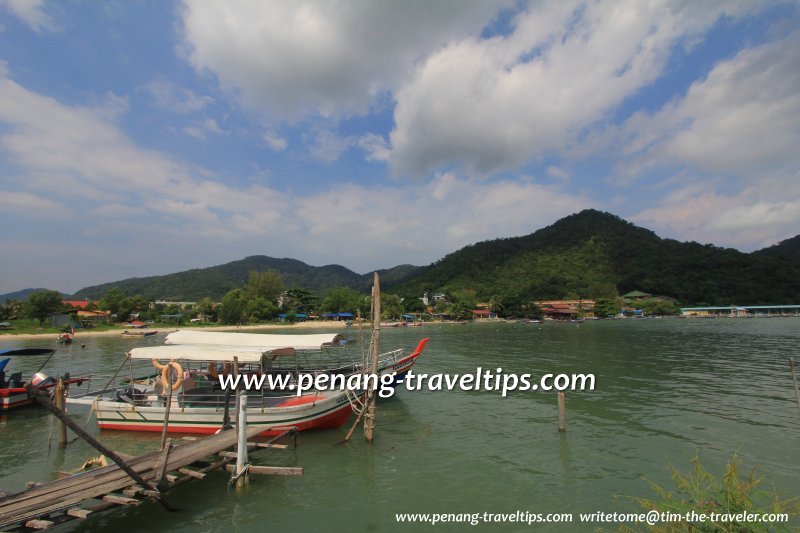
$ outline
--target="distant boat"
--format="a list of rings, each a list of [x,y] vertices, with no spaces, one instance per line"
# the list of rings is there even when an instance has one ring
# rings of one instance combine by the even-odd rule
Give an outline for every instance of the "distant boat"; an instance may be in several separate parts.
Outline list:
[[[126,330],[122,332],[122,336],[133,337],[144,337],[156,335],[158,332],[158,330],[136,330],[132,331]]]
[[[74,338],[75,334],[74,327],[68,330],[66,329],[61,332],[58,337],[58,342],[64,344],[68,344],[72,342]]]
[[[7,380],[5,368],[13,356],[48,356],[48,360],[56,351],[52,349],[23,348],[17,349],[0,350],[0,373],[0,413],[12,409],[31,405],[35,402],[25,387],[29,383],[44,391],[48,391],[56,385],[56,380],[40,371],[29,377],[23,378],[21,371],[9,375]],[[75,383],[81,384],[84,378],[71,378],[66,377],[64,381],[65,385]]]

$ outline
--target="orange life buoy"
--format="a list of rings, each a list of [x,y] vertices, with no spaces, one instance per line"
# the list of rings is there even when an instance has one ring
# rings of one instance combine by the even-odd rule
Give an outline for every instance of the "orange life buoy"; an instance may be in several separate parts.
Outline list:
[[[217,362],[210,362],[208,366],[208,370],[209,374],[212,379],[218,379],[219,373],[217,369]],[[226,377],[230,374],[232,366],[230,362],[226,362],[224,365],[222,374]]]
[[[164,365],[160,363],[157,359],[154,358],[151,360],[154,367],[159,371],[163,371],[164,368],[169,365]]]
[[[179,363],[171,360],[168,364],[164,365],[162,371],[162,383],[166,384],[169,383],[169,371],[170,367],[174,368],[177,373],[177,377],[176,381],[172,385],[172,391],[177,391],[180,387],[182,383],[183,379],[183,370]]]

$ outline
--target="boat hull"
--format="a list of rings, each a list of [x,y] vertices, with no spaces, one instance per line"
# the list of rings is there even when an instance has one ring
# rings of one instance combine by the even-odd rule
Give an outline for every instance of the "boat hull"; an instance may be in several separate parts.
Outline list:
[[[340,427],[347,421],[353,410],[345,393],[337,393],[320,398],[316,395],[290,397],[276,407],[260,407],[249,405],[247,411],[248,425],[252,427],[264,426],[263,436],[276,435],[289,428],[296,428],[302,430]],[[162,432],[166,410],[165,406],[137,406],[113,401],[95,400],[93,404],[100,429],[153,432]],[[168,433],[213,434],[223,427],[224,407],[193,407],[183,408],[175,406],[170,410]],[[232,420],[235,415],[232,408],[229,414]]]
[[[32,405],[34,401],[29,395],[25,388],[13,388],[9,389],[0,389],[0,412]]]

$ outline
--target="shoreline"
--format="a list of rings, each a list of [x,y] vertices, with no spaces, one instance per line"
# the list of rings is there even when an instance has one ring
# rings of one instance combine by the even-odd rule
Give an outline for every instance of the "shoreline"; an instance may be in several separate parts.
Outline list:
[[[345,323],[341,321],[320,321],[316,322],[299,322],[292,324],[219,325],[180,327],[157,328],[158,333],[169,333],[181,329],[215,331],[239,331],[273,329],[313,329],[317,328],[336,329],[347,329]],[[85,337],[118,336],[124,331],[132,329],[121,327],[116,329],[101,331],[92,331],[76,330],[75,342]],[[20,334],[8,333],[0,334],[0,341],[7,339],[48,338],[54,338],[58,334],[50,332],[51,333],[28,333]]]

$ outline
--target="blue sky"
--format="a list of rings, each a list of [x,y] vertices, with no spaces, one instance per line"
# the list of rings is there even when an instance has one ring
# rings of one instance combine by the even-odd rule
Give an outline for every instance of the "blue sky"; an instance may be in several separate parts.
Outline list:
[[[463,246],[481,240],[527,234],[588,206],[608,211],[666,236],[752,251],[800,233],[800,29],[797,2],[718,1],[690,2],[548,2],[459,0],[384,2],[361,1],[221,2],[0,0],[0,224],[3,229],[0,293],[40,286],[71,292],[92,284],[214,265],[257,254],[296,258],[314,265],[338,263],[362,273],[403,263],[427,264]]]

